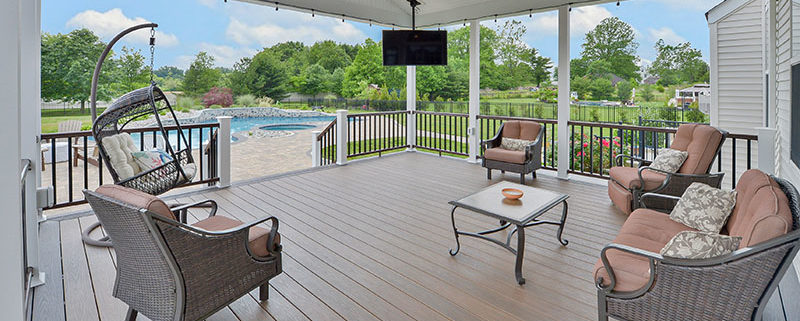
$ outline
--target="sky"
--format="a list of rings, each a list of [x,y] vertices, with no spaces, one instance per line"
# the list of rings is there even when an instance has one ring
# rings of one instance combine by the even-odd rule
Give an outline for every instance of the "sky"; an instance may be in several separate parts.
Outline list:
[[[235,1],[211,0],[42,0],[42,33],[66,33],[77,28],[88,28],[107,41],[120,31],[132,25],[149,21],[158,23],[155,57],[156,68],[163,66],[176,66],[186,70],[198,51],[205,51],[215,57],[217,66],[230,67],[242,57],[253,55],[264,47],[287,41],[300,41],[308,44],[327,39],[350,44],[362,43],[367,37],[380,41],[382,27],[301,13]],[[573,8],[571,15],[571,57],[579,57],[585,34],[605,18],[615,16],[628,23],[635,29],[639,55],[645,65],[655,59],[656,53],[653,47],[658,38],[671,45],[688,41],[703,52],[707,61],[709,46],[709,30],[704,14],[722,0],[632,0],[621,2],[620,7],[613,3],[603,5]],[[557,12],[537,13],[531,18],[526,15],[511,18],[483,21],[483,25],[493,28],[504,23],[506,19],[515,19],[523,22],[528,30],[524,40],[528,46],[539,49],[540,53],[557,61]],[[123,39],[117,46],[126,46],[140,50],[147,56],[149,32],[142,30]]]

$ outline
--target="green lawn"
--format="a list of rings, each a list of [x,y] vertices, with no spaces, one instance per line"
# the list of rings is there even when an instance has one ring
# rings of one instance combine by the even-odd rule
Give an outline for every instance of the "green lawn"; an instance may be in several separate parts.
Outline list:
[[[58,131],[58,123],[68,120],[81,120],[84,128],[91,126],[91,118],[90,109],[86,108],[83,112],[76,108],[74,109],[46,109],[41,111],[42,127],[42,133],[53,133]],[[98,114],[102,113],[105,108],[98,108]]]

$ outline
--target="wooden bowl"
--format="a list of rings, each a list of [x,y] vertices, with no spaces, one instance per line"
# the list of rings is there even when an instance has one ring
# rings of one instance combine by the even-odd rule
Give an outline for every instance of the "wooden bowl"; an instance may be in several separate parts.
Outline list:
[[[501,192],[505,198],[512,200],[516,200],[522,197],[524,193],[520,190],[515,188],[505,188],[501,190]]]

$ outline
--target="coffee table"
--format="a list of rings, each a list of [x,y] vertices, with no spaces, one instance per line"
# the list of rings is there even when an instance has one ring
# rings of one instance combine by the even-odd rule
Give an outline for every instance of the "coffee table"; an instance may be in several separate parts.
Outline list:
[[[451,213],[451,219],[457,246],[455,250],[450,249],[450,255],[455,256],[460,250],[459,235],[479,238],[497,244],[515,254],[516,258],[515,274],[517,281],[521,286],[526,281],[522,276],[522,265],[524,257],[525,237],[525,228],[543,224],[558,225],[557,240],[565,247],[569,242],[561,237],[567,216],[568,210],[567,200],[569,195],[559,193],[539,188],[504,181],[490,186],[463,198],[448,203],[453,206]],[[477,232],[464,232],[457,229],[455,221],[455,212],[457,208],[462,208],[500,220],[500,227]],[[562,203],[562,212],[560,221],[554,221],[540,220],[539,217],[555,207]],[[503,188],[515,188],[523,191],[524,195],[519,200],[508,200],[500,193]],[[514,226],[504,241],[486,236],[504,230],[512,226]],[[517,249],[510,246],[511,238],[516,232],[517,236]]]

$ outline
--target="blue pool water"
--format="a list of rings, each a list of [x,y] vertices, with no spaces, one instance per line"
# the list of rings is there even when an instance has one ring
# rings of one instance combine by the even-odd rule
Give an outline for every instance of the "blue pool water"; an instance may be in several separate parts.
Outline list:
[[[310,129],[315,127],[317,126],[305,124],[271,124],[273,125],[268,125],[260,127],[260,129],[264,130],[279,131],[284,131],[301,130]]]
[[[231,120],[231,128],[232,134],[251,130],[252,128],[275,124],[293,124],[309,122],[329,122],[336,118],[333,116],[316,116],[314,117],[262,117],[240,118],[236,117]],[[190,134],[188,129],[184,129],[183,132],[193,149],[198,149],[201,145],[200,129],[192,129]],[[145,149],[149,149],[153,144],[153,133],[133,133],[131,136],[138,146],[143,140],[146,147]],[[169,141],[172,146],[178,148],[178,138],[177,131],[169,131]],[[202,141],[207,141],[210,136],[210,128],[202,128]],[[156,144],[159,148],[163,148],[158,141],[161,135],[156,136]],[[239,139],[232,136],[230,141],[235,142]],[[216,123],[216,120],[211,120],[203,123]],[[93,136],[88,138],[93,141]],[[181,148],[184,142],[180,142]],[[301,130],[299,128],[291,130]]]

